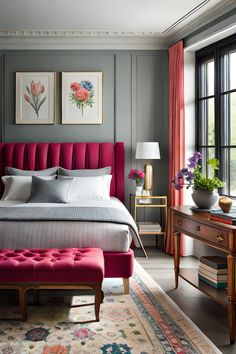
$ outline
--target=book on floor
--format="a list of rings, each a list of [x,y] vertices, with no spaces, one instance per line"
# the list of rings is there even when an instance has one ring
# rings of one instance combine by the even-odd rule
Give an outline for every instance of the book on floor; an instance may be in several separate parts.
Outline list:
[[[213,287],[217,289],[223,289],[227,288],[227,282],[215,282],[210,280],[199,274],[198,277],[200,278],[198,279]]]
[[[205,270],[212,273],[213,274],[227,274],[227,268],[220,269],[216,269],[205,264],[200,262],[199,265],[199,269]]]
[[[215,269],[223,269],[227,268],[227,261],[226,257],[218,256],[204,256],[200,257],[200,262],[205,264]]]
[[[227,282],[227,275],[222,274],[216,275],[218,274],[212,274],[212,273],[205,270],[203,270],[200,268],[199,267],[198,274],[202,276],[203,276],[208,279],[215,282]]]

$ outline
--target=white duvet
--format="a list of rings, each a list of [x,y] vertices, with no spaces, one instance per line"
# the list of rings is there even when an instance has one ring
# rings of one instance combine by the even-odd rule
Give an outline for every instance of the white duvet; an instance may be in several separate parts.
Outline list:
[[[132,240],[132,232],[127,225],[108,223],[77,221],[0,221],[0,248],[9,248],[13,249],[26,248],[47,248],[86,247],[97,247],[101,248],[105,251],[126,252],[129,248]],[[125,207],[116,197],[109,200],[79,200],[73,201],[69,204],[49,203],[25,203],[18,201],[0,201],[0,206],[22,208],[32,208],[40,206],[54,207],[83,206],[87,207],[92,206],[104,208],[120,208],[129,214],[128,210]]]

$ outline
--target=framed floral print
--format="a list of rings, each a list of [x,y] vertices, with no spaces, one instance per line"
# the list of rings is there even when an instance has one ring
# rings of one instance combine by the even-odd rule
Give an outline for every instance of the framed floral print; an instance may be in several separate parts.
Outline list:
[[[55,73],[51,72],[16,72],[16,124],[54,124],[55,104]]]
[[[62,124],[102,124],[102,72],[62,72]]]

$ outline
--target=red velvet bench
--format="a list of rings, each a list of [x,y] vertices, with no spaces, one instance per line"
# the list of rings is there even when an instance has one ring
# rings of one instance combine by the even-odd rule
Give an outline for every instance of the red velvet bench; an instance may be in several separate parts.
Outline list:
[[[6,249],[0,250],[0,289],[17,289],[19,292],[19,303],[23,321],[27,320],[27,307],[25,294],[28,289],[71,289],[73,290],[90,288],[94,290],[95,296],[95,301],[93,304],[95,307],[95,313],[96,321],[99,321],[99,317],[100,305],[103,299],[102,284],[104,276],[104,262],[103,251],[98,248],[69,248],[67,249],[30,249],[14,250]]]

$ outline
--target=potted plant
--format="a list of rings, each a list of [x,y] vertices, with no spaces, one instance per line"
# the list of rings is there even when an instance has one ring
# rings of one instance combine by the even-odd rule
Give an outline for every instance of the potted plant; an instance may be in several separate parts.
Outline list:
[[[131,169],[128,176],[129,179],[135,180],[136,184],[136,196],[141,196],[142,194],[144,182],[145,173],[141,170],[135,169]]]
[[[201,171],[201,164],[202,156],[199,152],[195,152],[188,160],[187,166],[181,169],[176,175],[173,180],[174,186],[176,190],[181,190],[185,185],[187,189],[191,187],[193,188],[192,198],[197,207],[201,209],[210,209],[216,202],[218,198],[218,193],[216,193],[215,189],[224,186],[224,182],[222,182],[219,178],[215,176],[215,170],[219,169],[219,159],[210,159],[206,162],[210,167],[213,173],[213,177],[211,178],[204,175]]]

